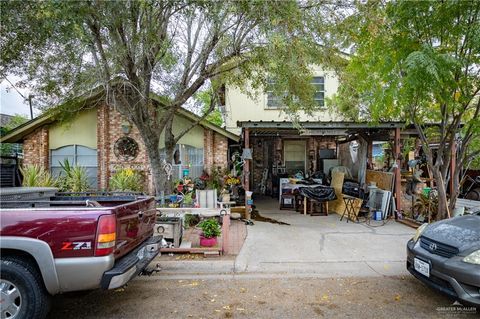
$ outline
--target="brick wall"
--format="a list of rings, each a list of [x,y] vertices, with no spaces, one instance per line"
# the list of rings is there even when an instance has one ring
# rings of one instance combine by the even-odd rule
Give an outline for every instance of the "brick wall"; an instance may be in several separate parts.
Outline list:
[[[204,131],[204,164],[205,170],[209,173],[211,173],[211,168],[213,167],[214,161],[214,132],[210,130],[206,129]]]
[[[213,146],[213,164],[215,167],[219,167],[222,169],[226,169],[228,166],[228,138],[217,133],[214,133],[213,136],[214,143]],[[204,129],[207,130],[209,129]]]
[[[205,128],[204,131],[204,164],[205,170],[209,173],[211,173],[211,168],[214,167],[224,169],[228,167],[228,139],[224,136],[213,131],[209,129]]]
[[[148,157],[145,146],[138,130],[135,125],[131,125],[130,133],[126,134],[122,131],[122,123],[128,122],[126,118],[111,106],[103,106],[101,112],[99,109],[99,121],[97,126],[102,128],[97,137],[99,145],[99,150],[102,150],[102,154],[99,157],[99,165],[103,166],[101,179],[105,182],[100,187],[108,188],[108,179],[113,173],[119,169],[126,168],[131,168],[142,173],[144,180],[144,187],[150,195],[154,192]],[[120,137],[128,136],[134,139],[139,144],[138,153],[135,159],[126,161],[124,158],[117,158],[114,151],[114,144]],[[104,122],[100,124],[100,119]],[[104,123],[108,123],[106,126]]]
[[[104,105],[99,106],[97,113],[97,148],[98,172],[97,170],[98,186],[99,190],[108,190],[108,181],[110,177],[109,164],[110,149],[111,145],[109,135],[109,108]]]
[[[25,138],[23,147],[24,157],[23,161],[23,165],[38,165],[46,169],[50,168],[49,167],[49,147],[48,143],[49,139],[48,132],[48,127],[45,126],[36,130]]]

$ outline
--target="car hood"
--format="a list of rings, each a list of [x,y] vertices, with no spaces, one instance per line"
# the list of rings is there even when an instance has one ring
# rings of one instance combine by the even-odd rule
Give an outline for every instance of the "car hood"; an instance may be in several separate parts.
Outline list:
[[[437,222],[432,224],[427,227],[422,235],[435,241],[459,248],[460,252],[467,249],[478,247],[480,250],[480,216],[476,215],[469,215],[467,216],[461,216]]]

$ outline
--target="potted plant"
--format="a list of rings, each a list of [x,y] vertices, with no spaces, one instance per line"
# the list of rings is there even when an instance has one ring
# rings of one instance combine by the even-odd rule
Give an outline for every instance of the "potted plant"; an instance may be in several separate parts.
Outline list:
[[[200,236],[200,246],[207,247],[211,247],[216,245],[217,243],[217,237],[221,235],[221,228],[217,220],[212,218],[210,219],[206,219],[199,223],[198,225],[201,229],[202,230],[202,234]]]

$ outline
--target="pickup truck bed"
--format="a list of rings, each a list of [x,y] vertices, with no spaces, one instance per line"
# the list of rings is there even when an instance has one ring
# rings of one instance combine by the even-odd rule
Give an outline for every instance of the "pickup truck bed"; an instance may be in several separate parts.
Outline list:
[[[130,200],[118,198],[92,198],[91,199],[50,201],[16,202],[21,208],[0,208],[0,243],[2,267],[0,290],[8,285],[15,287],[22,297],[16,301],[2,298],[10,302],[10,314],[18,313],[20,318],[40,318],[47,313],[30,306],[37,303],[28,291],[34,288],[28,283],[23,282],[20,274],[26,267],[39,282],[37,286],[44,290],[46,296],[66,292],[100,288],[113,289],[122,286],[144,269],[159,252],[160,237],[152,237],[156,214],[154,197],[147,197]],[[1,206],[12,206],[12,204],[4,201]],[[6,279],[3,270],[7,268]],[[5,305],[2,301],[2,312]]]

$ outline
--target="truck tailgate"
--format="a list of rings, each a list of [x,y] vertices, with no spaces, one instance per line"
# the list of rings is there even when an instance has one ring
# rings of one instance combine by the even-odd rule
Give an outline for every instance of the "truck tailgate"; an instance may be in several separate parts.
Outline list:
[[[117,259],[125,255],[148,238],[152,236],[156,216],[155,201],[153,197],[150,197],[142,200],[115,207],[114,212],[117,218],[116,237],[116,244],[114,253],[115,259]]]

